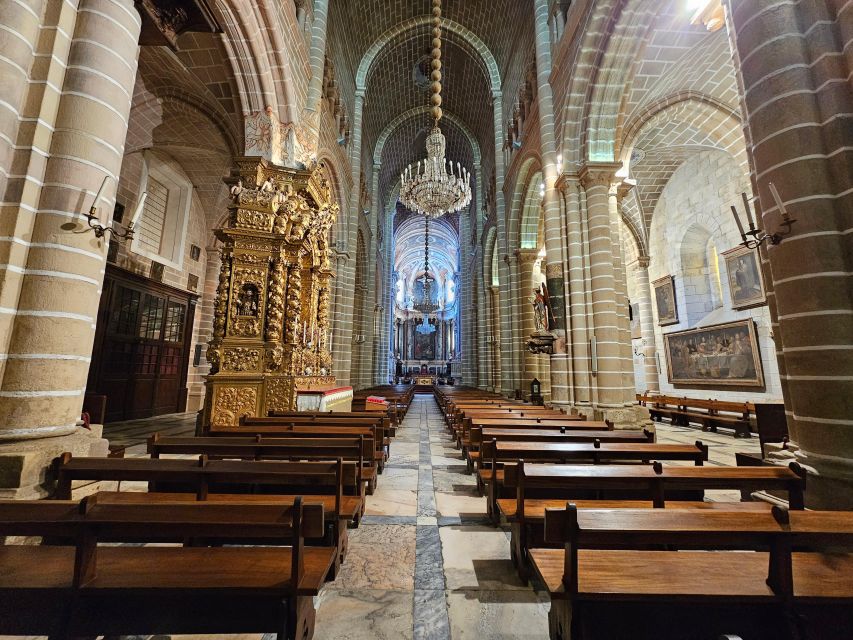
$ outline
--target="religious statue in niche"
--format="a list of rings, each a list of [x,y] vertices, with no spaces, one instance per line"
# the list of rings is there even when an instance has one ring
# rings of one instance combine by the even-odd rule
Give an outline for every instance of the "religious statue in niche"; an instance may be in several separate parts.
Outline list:
[[[258,302],[259,298],[257,288],[253,285],[247,284],[242,287],[236,302],[237,315],[243,317],[258,317]]]
[[[534,288],[532,302],[534,310],[534,317],[535,331],[527,340],[526,345],[529,352],[536,354],[553,355],[556,337],[548,331],[556,325],[551,305],[549,293],[544,282],[538,288]]]
[[[550,330],[555,323],[548,290],[544,283],[538,288],[534,288],[532,302],[534,309],[534,317],[535,327],[537,332],[544,332]]]

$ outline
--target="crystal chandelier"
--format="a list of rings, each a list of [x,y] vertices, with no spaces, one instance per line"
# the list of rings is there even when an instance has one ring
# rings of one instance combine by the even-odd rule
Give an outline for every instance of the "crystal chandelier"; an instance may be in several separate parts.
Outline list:
[[[429,217],[438,218],[450,212],[459,211],[471,203],[470,173],[457,162],[454,171],[454,163],[445,158],[446,141],[439,126],[439,122],[443,114],[441,107],[442,72],[441,53],[441,0],[433,0],[433,11],[431,81],[431,114],[435,123],[426,141],[427,158],[414,165],[410,164],[401,175],[401,187],[400,200],[408,209]]]
[[[422,322],[416,329],[417,333],[428,334],[435,332],[435,327],[429,321],[429,315],[433,313],[438,309],[438,305],[433,303],[431,297],[431,287],[434,282],[434,278],[429,275],[429,216],[425,221],[425,250],[424,271],[423,275],[419,280],[423,286],[423,290],[421,300],[413,305],[414,309],[422,314]]]

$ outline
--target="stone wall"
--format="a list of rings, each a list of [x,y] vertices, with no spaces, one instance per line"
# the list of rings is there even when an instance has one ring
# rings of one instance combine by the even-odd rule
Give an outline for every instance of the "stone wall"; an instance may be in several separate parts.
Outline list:
[[[743,211],[741,192],[751,192],[749,181],[731,155],[725,152],[713,150],[696,154],[676,170],[663,192],[652,217],[649,274],[651,282],[668,275],[674,276],[679,318],[679,323],[662,327],[658,325],[657,311],[653,303],[656,344],[661,369],[660,382],[661,393],[695,397],[758,401],[781,401],[782,395],[768,308],[764,306],[743,310],[732,310],[725,260],[719,254],[736,246],[741,241],[729,207],[733,204]],[[756,324],[766,387],[764,392],[745,389],[707,389],[674,387],[668,382],[663,335],[675,331],[738,320],[752,317]],[[629,278],[629,294],[634,301],[639,296],[635,284]],[[701,244],[707,249],[703,257],[697,253]],[[703,265],[697,265],[697,256],[705,258]],[[638,382],[638,391],[646,390]]]

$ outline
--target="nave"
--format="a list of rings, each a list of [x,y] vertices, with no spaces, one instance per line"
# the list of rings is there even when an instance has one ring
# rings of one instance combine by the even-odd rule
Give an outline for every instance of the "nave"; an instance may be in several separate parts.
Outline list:
[[[368,496],[365,512],[357,528],[349,530],[349,550],[337,578],[323,587],[316,599],[317,617],[314,638],[320,640],[464,639],[468,638],[493,639],[523,638],[547,640],[549,602],[541,583],[534,579],[531,586],[521,581],[510,559],[510,529],[505,522],[497,528],[486,515],[486,498],[478,494],[474,475],[467,473],[462,453],[457,447],[432,394],[417,393],[393,440],[390,455],[373,495]],[[111,424],[104,435],[129,458],[146,457],[146,439],[155,432],[170,437],[193,436],[195,415],[185,414]],[[758,453],[757,439],[734,441],[727,435],[706,433],[701,436],[710,447],[707,465],[734,465],[736,451]],[[689,428],[662,424],[657,427],[658,444],[693,444],[697,432]],[[274,634],[217,635],[213,636],[171,636],[176,640],[217,637],[232,640],[274,640]],[[104,483],[98,490],[146,491],[146,482]],[[708,501],[730,502],[741,499],[737,491],[708,491]],[[75,499],[93,491],[92,484],[75,490]]]

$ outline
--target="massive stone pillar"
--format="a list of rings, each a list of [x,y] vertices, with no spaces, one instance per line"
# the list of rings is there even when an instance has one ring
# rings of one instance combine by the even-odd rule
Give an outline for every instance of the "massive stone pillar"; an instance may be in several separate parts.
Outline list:
[[[612,247],[612,257],[614,269],[615,296],[619,337],[622,379],[622,401],[624,406],[629,407],[635,403],[635,378],[634,373],[629,314],[629,303],[627,291],[627,278],[622,249],[623,245],[621,232],[624,225],[621,218],[621,204],[622,200],[631,187],[623,184],[612,186],[610,193],[610,216]]]
[[[591,384],[587,314],[586,293],[586,272],[584,262],[584,235],[583,231],[580,192],[581,188],[578,175],[564,175],[559,185],[564,196],[566,210],[569,283],[568,310],[567,314],[569,329],[568,343],[572,361],[571,392],[573,404],[583,409],[591,404]]]
[[[82,0],[78,3],[53,3],[45,15],[45,37],[31,42],[45,62],[45,68],[34,67],[20,115],[32,129],[31,148],[21,150],[20,175],[7,183],[2,210],[0,237],[16,239],[2,244],[4,268],[0,285],[0,332],[3,350],[2,382],[0,386],[0,442],[3,495],[26,498],[38,495],[46,461],[65,450],[87,453],[98,438],[78,427],[89,366],[102,283],[107,243],[90,233],[73,233],[87,228],[83,215],[93,204],[95,193],[105,176],[109,176],[101,199],[95,203],[101,223],[109,224],[124,147],[136,68],[141,20],[131,0]],[[34,24],[14,22],[32,36]]]
[[[634,274],[638,295],[639,319],[641,328],[643,363],[645,378],[645,391],[656,393],[660,392],[659,375],[657,361],[657,351],[655,339],[654,320],[652,310],[652,303],[651,288],[648,270],[651,259],[647,256],[640,256],[634,265]]]
[[[589,288],[591,304],[592,329],[590,357],[596,395],[593,404],[605,417],[623,425],[632,425],[637,419],[637,412],[632,404],[626,401],[628,393],[628,380],[633,395],[633,365],[630,356],[626,360],[623,342],[624,332],[620,310],[627,301],[622,293],[621,260],[616,253],[612,228],[618,223],[614,189],[615,174],[621,165],[612,163],[588,163],[582,170],[580,178],[586,192],[587,232],[586,254],[589,260]]]
[[[501,392],[502,371],[501,370],[501,348],[502,343],[501,336],[501,307],[500,300],[501,292],[499,286],[494,285],[490,287],[490,320],[492,329],[491,334],[491,347],[490,354],[492,362],[491,373],[490,390],[494,392]]]
[[[552,329],[558,339],[555,343],[554,353],[551,357],[549,383],[552,403],[565,406],[569,404],[567,335],[563,243],[562,239],[565,234],[565,225],[560,212],[559,193],[556,187],[558,176],[558,161],[554,127],[554,111],[552,91],[549,79],[551,72],[551,42],[549,30],[549,0],[534,0],[535,49],[537,77],[537,98],[539,109],[540,134],[545,192],[543,201],[545,225],[546,261],[546,279],[556,326]]]
[[[753,185],[759,196],[761,226],[770,233],[780,230],[782,215],[768,185],[775,184],[783,206],[796,222],[780,245],[766,247],[774,298],[770,304],[775,313],[773,328],[793,451],[809,471],[807,506],[853,509],[853,350],[849,349],[853,341],[853,191],[850,187],[853,170],[853,89],[849,80],[853,65],[853,38],[849,3],[833,2],[792,3],[781,0],[726,0],[728,24],[735,44],[736,65],[744,94],[743,103],[752,147]]]
[[[351,161],[353,188],[349,209],[341,214],[346,216],[345,231],[345,241],[338,246],[338,268],[336,276],[335,305],[335,322],[333,348],[334,370],[340,385],[350,385],[353,356],[353,328],[355,316],[352,301],[355,279],[357,234],[361,194],[361,157],[363,114],[365,91],[356,91],[351,142],[352,154]]]

